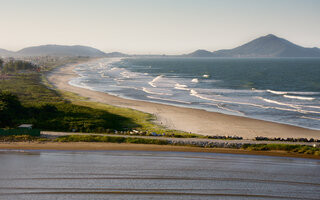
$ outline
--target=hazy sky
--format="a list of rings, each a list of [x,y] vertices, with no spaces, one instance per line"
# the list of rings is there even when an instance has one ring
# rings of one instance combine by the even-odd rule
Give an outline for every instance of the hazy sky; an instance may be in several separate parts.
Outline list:
[[[170,54],[185,53],[199,49],[216,50],[226,48],[232,48],[257,37],[271,33],[289,40],[299,45],[310,47],[320,47],[320,0],[0,0],[0,48],[11,50],[18,50],[24,47],[46,44],[86,45],[95,47],[107,52],[114,51],[119,51],[127,53],[166,53]]]

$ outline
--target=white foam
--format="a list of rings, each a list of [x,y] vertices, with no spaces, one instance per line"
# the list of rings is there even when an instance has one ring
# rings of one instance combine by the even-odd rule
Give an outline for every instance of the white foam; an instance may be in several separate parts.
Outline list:
[[[269,103],[276,104],[284,106],[286,106],[294,108],[301,108],[301,107],[297,105],[289,104],[281,102],[280,102],[273,100],[260,97],[255,97],[258,99],[260,99],[264,101]]]
[[[123,77],[128,79],[129,78],[131,77],[127,74],[129,73],[125,71],[123,72],[121,72],[120,75],[123,76]]]
[[[316,118],[304,116],[299,117],[302,118],[307,119],[318,120],[320,121],[320,118]]]
[[[313,108],[320,109],[320,106],[317,106],[307,105],[302,107],[306,107]]]
[[[203,78],[209,78],[209,75],[205,74],[204,73]]]
[[[284,95],[282,96],[286,98],[297,99],[302,100],[306,100],[310,101],[316,99],[312,97],[306,97],[296,96],[288,95]]]
[[[242,115],[242,116],[246,115],[244,113],[239,111],[224,107],[224,106],[218,104],[210,103],[202,103],[200,104],[208,105],[212,105],[217,107],[223,110],[225,110],[231,112],[237,113]]]
[[[154,83],[158,80],[164,76],[162,75],[160,75],[158,76],[151,81],[147,83],[149,84],[149,85],[153,87],[157,87]]]
[[[233,104],[237,104],[251,106],[258,107],[266,109],[274,109],[287,111],[303,113],[305,114],[308,113],[320,113],[320,112],[316,111],[303,110],[300,106],[288,104],[283,103],[268,99],[265,99],[261,97],[257,97],[255,98],[261,99],[267,102],[291,107],[292,108],[283,108],[279,107],[267,106],[256,104],[250,103],[238,102],[223,100],[219,100],[206,97],[203,96],[198,94],[198,92],[193,89],[190,90],[190,95],[197,97],[201,99],[210,101],[215,102],[228,103]]]
[[[151,91],[144,87],[143,86],[142,90],[147,93],[150,94],[158,95],[162,95],[171,96],[172,94],[167,93],[163,93]]]
[[[191,89],[187,88],[188,86],[187,85],[183,85],[178,83],[176,83],[174,87],[175,89],[180,90],[184,90],[188,91]]]
[[[266,90],[267,92],[279,95],[283,95],[288,93],[284,91],[277,91],[269,90],[270,89]]]
[[[190,82],[197,83],[200,81],[196,78],[195,78],[191,80],[192,81]]]
[[[287,106],[295,109],[288,109],[276,107],[267,107],[265,108],[270,108],[275,109],[289,111],[293,111],[301,113],[316,113],[314,114],[320,113],[320,112],[316,111],[304,110],[300,108],[304,106],[302,105],[298,105],[288,104],[281,102],[280,102],[273,100],[267,99],[260,97],[255,97],[262,100],[266,102],[280,105]]]

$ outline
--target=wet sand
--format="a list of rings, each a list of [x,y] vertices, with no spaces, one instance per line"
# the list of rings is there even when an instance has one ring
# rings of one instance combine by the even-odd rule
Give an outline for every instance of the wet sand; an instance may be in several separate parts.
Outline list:
[[[241,136],[246,139],[252,139],[257,136],[271,137],[279,137],[286,138],[290,137],[295,138],[311,138],[320,139],[320,130],[314,130],[288,125],[254,119],[211,112],[199,109],[186,108],[137,100],[126,99],[100,92],[94,91],[88,89],[72,86],[67,83],[72,79],[79,76],[73,72],[74,65],[68,65],[56,69],[50,73],[47,77],[50,83],[54,85],[57,89],[72,92],[84,97],[88,98],[92,101],[109,104],[111,105],[130,108],[155,115],[157,119],[156,123],[163,125],[168,128],[205,135],[214,135]]]

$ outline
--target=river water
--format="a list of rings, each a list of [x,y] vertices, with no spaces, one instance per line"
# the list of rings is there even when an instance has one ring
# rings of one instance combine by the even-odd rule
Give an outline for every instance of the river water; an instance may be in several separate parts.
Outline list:
[[[1,150],[0,155],[0,200],[17,200],[21,199],[30,200],[38,200],[75,199],[79,200],[96,199],[217,199],[320,199],[320,160],[263,156],[240,155],[208,153],[172,152],[122,151],[14,151]]]

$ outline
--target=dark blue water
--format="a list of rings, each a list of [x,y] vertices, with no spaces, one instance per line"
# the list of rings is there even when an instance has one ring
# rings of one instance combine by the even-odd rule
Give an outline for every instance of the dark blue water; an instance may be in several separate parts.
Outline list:
[[[207,199],[233,200],[258,199],[284,199],[288,200],[295,199],[320,199],[320,164],[318,160],[260,156],[202,153],[129,151],[89,151],[85,152],[77,151],[0,151],[0,200],[48,200],[69,199],[82,200],[119,199],[123,200],[132,199],[168,199],[172,200]]]
[[[212,111],[289,124],[316,129],[320,129],[320,59],[310,58],[245,59],[199,58],[162,58],[141,58],[123,59],[114,63],[108,59],[96,61],[89,64],[79,65],[76,70],[82,77],[72,81],[71,84],[96,90],[110,93],[128,98],[144,100],[189,107],[205,109]]]

